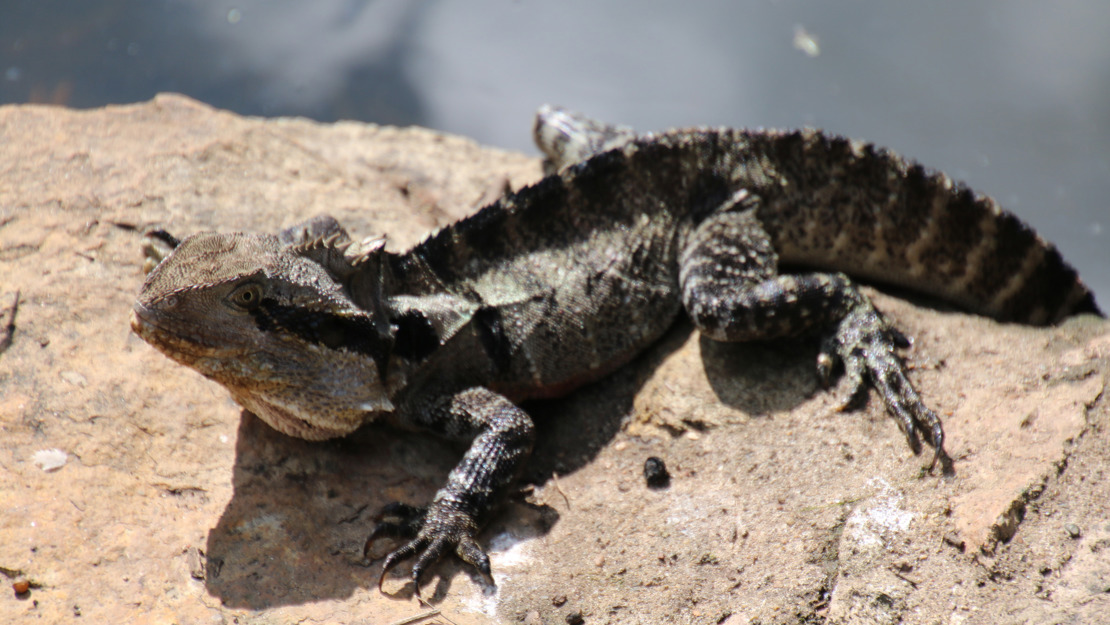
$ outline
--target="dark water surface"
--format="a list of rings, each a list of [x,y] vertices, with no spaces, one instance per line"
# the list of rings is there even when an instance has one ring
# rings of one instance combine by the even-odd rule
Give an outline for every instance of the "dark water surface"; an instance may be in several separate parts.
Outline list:
[[[1048,2],[995,0],[898,3],[881,0],[829,2],[777,1],[679,3],[665,0],[602,1],[261,0],[197,2],[157,0],[56,1],[52,0],[0,0],[0,103],[51,102],[79,108],[145,100],[162,91],[181,92],[214,105],[254,116],[302,115],[320,120],[353,119],[390,124],[416,124],[470,136],[484,143],[530,152],[530,115],[540,103],[558,103],[645,130],[687,125],[814,126],[883,144],[964,181],[993,196],[1059,245],[1110,309],[1110,27],[1110,3],[1099,0]]]

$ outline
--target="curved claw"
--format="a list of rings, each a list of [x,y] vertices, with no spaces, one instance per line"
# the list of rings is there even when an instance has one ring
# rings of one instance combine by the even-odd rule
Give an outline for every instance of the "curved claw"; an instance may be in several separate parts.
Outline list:
[[[485,580],[492,585],[494,582],[492,576],[489,557],[481,548],[473,538],[466,536],[460,539],[455,551],[459,558],[476,569],[481,573]]]
[[[868,305],[850,313],[842,320],[834,336],[822,341],[821,355],[829,359],[838,359],[843,363],[848,386],[852,393],[841,409],[849,407],[852,399],[860,397],[867,381],[877,390],[889,412],[895,417],[915,455],[921,453],[921,436],[934,448],[934,456],[928,468],[930,472],[939,462],[946,474],[951,472],[951,460],[943,449],[944,436],[942,423],[938,416],[925,405],[907,377],[904,365],[895,353],[896,348],[909,346],[913,342]],[[821,356],[817,371],[823,373]]]
[[[378,586],[379,592],[383,592],[383,585],[385,577],[397,564],[405,560],[414,556],[418,551],[424,547],[424,539],[418,537],[410,541],[401,547],[391,552],[386,556],[378,582]],[[414,576],[416,582],[415,595],[420,596],[419,584],[418,579]]]
[[[840,365],[840,358],[837,352],[837,343],[834,336],[830,336],[822,339],[818,354],[816,366],[818,379],[823,388],[827,390],[831,388],[833,373],[839,363]]]
[[[842,364],[845,391],[835,393],[836,411],[841,412],[849,411],[862,405],[866,399],[868,389],[864,375],[864,368],[860,354],[852,353],[843,357],[835,351],[836,345],[835,341],[828,341],[829,345],[823,345],[817,359],[817,373],[819,380],[825,389],[831,389],[833,373],[836,366]]]
[[[895,347],[902,349],[906,349],[911,347],[913,343],[913,339],[902,332],[902,331],[892,325],[888,324],[886,329],[891,340]]]
[[[416,597],[421,597],[420,586],[420,578],[424,571],[440,559],[448,549],[451,541],[449,537],[441,536],[434,539],[423,548],[423,552],[418,555],[411,571],[411,576],[414,586],[414,593]]]
[[[944,449],[944,436],[942,422],[935,412],[926,406],[906,376],[903,366],[889,347],[885,349],[877,346],[865,356],[868,374],[890,412],[894,415],[903,431],[912,450],[916,455],[922,451],[920,437],[925,437],[926,441],[934,448],[933,458],[927,469],[931,470],[940,462],[944,471],[948,473],[950,461]]]
[[[378,516],[383,519],[373,530],[367,540],[363,553],[368,553],[373,543],[380,537],[407,537],[412,539],[390,553],[384,559],[377,586],[382,593],[385,576],[400,562],[416,557],[411,573],[415,596],[421,597],[420,583],[423,573],[452,549],[466,563],[474,567],[488,582],[493,583],[489,559],[474,538],[476,526],[470,514],[453,508],[448,504],[437,503],[428,508],[418,508],[399,503],[386,506]]]

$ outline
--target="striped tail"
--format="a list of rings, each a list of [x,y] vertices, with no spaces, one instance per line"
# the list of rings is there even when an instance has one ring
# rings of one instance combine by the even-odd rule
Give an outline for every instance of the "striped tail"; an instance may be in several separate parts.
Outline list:
[[[995,319],[1041,325],[1078,313],[1101,313],[1091,292],[1057,250],[1022,221],[992,200],[943,175],[874,145],[807,130],[793,132],[743,132],[750,147],[769,156],[780,182],[765,192],[771,201],[760,210],[782,262],[820,267],[928,293]]]

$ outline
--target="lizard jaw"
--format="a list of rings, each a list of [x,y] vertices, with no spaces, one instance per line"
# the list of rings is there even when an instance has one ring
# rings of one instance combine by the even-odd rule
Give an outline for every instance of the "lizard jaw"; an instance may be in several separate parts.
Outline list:
[[[244,390],[229,387],[235,401],[257,416],[274,429],[286,435],[305,440],[318,441],[345,436],[362,425],[361,421],[344,421],[335,423],[336,427],[321,420],[318,414],[300,415],[296,406],[284,406],[270,398]]]
[[[188,365],[206,357],[217,357],[229,351],[218,346],[206,344],[196,337],[184,337],[168,330],[157,322],[154,318],[153,311],[137,303],[130,313],[129,320],[131,330],[146,342],[177,362]]]

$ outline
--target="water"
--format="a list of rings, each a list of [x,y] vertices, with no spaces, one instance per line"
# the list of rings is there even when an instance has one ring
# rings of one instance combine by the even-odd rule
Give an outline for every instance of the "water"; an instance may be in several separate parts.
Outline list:
[[[647,130],[686,125],[813,126],[880,143],[962,180],[999,200],[1058,245],[1110,308],[1110,37],[1110,3],[1092,0],[1053,3],[1012,1],[894,3],[883,0],[831,2],[776,1],[679,3],[661,0],[631,2],[491,0],[449,1],[257,0],[209,2],[130,0],[72,3],[43,0],[2,0],[0,26],[0,102],[53,102],[79,108],[150,99],[158,91],[178,91],[220,107],[255,115],[302,115],[325,121],[344,118],[395,124],[417,124],[473,137],[483,143],[534,152],[529,141],[530,115],[541,102],[560,104]]]

